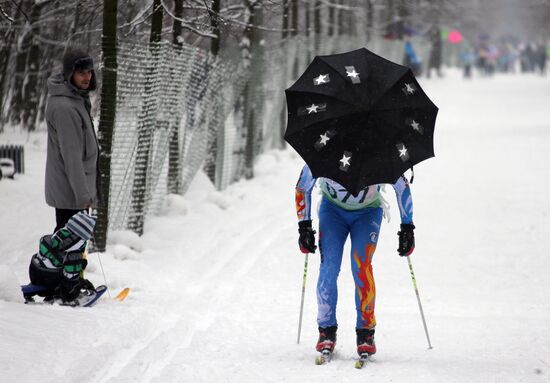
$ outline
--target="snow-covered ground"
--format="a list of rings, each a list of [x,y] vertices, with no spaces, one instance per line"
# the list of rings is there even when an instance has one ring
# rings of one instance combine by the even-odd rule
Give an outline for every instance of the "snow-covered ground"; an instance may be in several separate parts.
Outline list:
[[[412,259],[434,349],[428,349],[406,260],[397,255],[398,214],[392,190],[386,197],[392,205],[393,220],[384,224],[374,262],[377,285],[377,356],[363,371],[353,369],[355,309],[349,257],[345,257],[340,279],[339,338],[334,361],[326,366],[315,366],[316,317],[315,288],[319,262],[318,255],[310,255],[301,344],[296,344],[304,256],[298,252],[293,190],[302,162],[292,151],[272,151],[259,159],[255,179],[234,184],[224,192],[216,192],[203,175],[198,176],[186,197],[170,196],[164,214],[148,221],[142,238],[124,232],[111,234],[108,251],[100,256],[112,292],[128,285],[133,291],[124,303],[114,303],[106,297],[93,309],[23,305],[16,285],[28,282],[27,265],[40,237],[54,228],[54,213],[43,200],[44,134],[33,135],[26,143],[27,174],[0,182],[0,382],[14,382],[318,382],[324,380],[348,382],[550,382],[550,251],[550,196],[550,79],[533,76],[504,76],[463,82],[458,73],[451,73],[444,79],[422,80],[423,87],[440,109],[435,138],[436,157],[417,166],[413,188],[417,245]],[[104,283],[97,254],[91,254],[87,276],[95,285]]]

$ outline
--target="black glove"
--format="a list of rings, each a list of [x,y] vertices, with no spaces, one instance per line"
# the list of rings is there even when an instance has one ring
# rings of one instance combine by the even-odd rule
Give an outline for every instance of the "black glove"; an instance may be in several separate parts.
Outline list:
[[[298,241],[301,252],[305,254],[310,253],[315,253],[317,247],[315,244],[315,233],[317,232],[312,229],[312,223],[311,220],[299,221],[299,239]]]
[[[62,277],[61,282],[57,289],[58,294],[65,303],[74,301],[80,294],[80,278],[72,278],[70,279]]]
[[[412,224],[401,224],[401,230],[397,233],[399,237],[399,245],[398,252],[400,256],[409,256],[414,250],[415,245],[414,232],[415,226]]]

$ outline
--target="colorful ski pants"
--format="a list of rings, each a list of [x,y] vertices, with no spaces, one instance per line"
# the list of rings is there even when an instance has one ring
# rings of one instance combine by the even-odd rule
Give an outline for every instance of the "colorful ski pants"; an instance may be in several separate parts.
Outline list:
[[[351,266],[355,284],[355,299],[357,314],[356,328],[373,328],[376,323],[374,314],[375,302],[375,285],[371,263],[376,247],[383,213],[382,208],[368,208],[352,211],[344,210],[323,197],[319,212],[319,245],[321,256],[320,272],[317,287],[318,315],[317,322],[320,327],[337,326],[336,309],[338,296],[337,281],[341,266],[344,244],[349,234],[351,237]]]

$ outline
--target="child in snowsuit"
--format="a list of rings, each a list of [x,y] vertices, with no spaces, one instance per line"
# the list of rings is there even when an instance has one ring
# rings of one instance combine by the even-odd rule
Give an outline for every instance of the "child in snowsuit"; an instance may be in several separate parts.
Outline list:
[[[45,235],[40,240],[38,253],[33,255],[29,269],[31,284],[49,286],[50,290],[41,294],[48,299],[58,297],[62,299],[64,303],[70,303],[78,298],[82,290],[95,290],[94,286],[86,279],[81,278],[81,274],[87,263],[83,256],[87,241],[91,238],[95,224],[96,218],[84,212],[79,212],[70,218],[65,226],[58,230],[52,235]]]
[[[375,286],[371,261],[375,251],[383,214],[383,200],[380,194],[380,185],[369,186],[360,191],[358,195],[354,196],[338,183],[326,178],[319,178],[320,188],[323,194],[319,210],[319,245],[321,257],[320,270],[317,289],[319,339],[316,348],[320,352],[326,349],[332,351],[336,342],[336,332],[337,328],[336,309],[338,295],[337,288],[337,280],[342,260],[344,244],[349,234],[351,238],[351,265],[356,288],[355,299],[357,314],[356,327],[358,354],[374,354],[376,350],[374,339],[374,331],[376,323],[374,312],[375,304]],[[302,253],[314,253],[316,249],[315,240],[315,232],[312,228],[311,211],[311,192],[317,180],[313,177],[309,167],[304,165],[296,187],[296,206],[299,223],[299,246]],[[412,218],[413,208],[409,184],[405,177],[401,176],[393,186],[397,197],[401,218],[401,230],[399,234],[399,255],[404,256],[410,255],[414,249],[414,227]]]

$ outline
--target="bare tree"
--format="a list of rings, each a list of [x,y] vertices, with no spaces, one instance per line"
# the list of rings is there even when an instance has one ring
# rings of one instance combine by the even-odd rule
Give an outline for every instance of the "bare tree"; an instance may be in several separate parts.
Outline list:
[[[258,56],[260,46],[259,42],[261,37],[258,28],[261,18],[261,0],[244,0],[246,7],[246,25],[241,42],[242,57],[244,64],[244,70],[250,73],[246,82],[243,94],[244,118],[245,146],[243,176],[248,179],[254,176],[253,168],[258,130],[255,124],[258,111],[255,108],[255,102],[258,83],[257,78],[260,68],[260,62]]]
[[[9,89],[6,85],[8,83],[9,75],[8,70],[13,50],[13,44],[15,40],[17,27],[20,17],[20,13],[16,12],[15,11],[14,16],[9,16],[3,8],[2,12],[6,14],[10,21],[8,26],[4,33],[4,42],[0,48],[0,131],[2,133],[5,121],[4,117],[9,118],[9,116],[4,116],[3,112],[4,110],[4,102]]]
[[[282,39],[285,43],[284,47],[285,51],[282,58],[283,66],[282,80],[285,84],[287,81],[287,77],[288,53],[289,21],[289,13],[290,7],[289,0],[283,0],[282,9],[282,33],[281,35]],[[281,107],[280,120],[280,124],[279,147],[283,148],[287,145],[284,139],[284,135],[286,130],[286,105],[284,100]]]
[[[373,1],[375,0],[365,0],[366,6],[366,36],[368,43],[372,40],[374,25],[374,12]]]
[[[220,0],[212,0],[212,8],[208,9],[212,34],[215,35],[211,38],[210,51],[216,57],[219,53],[221,40],[220,17]],[[205,160],[205,172],[214,185],[216,182],[216,168],[218,152],[218,136],[224,132],[221,131],[210,131],[208,139],[208,157],[206,162]]]
[[[315,39],[315,43],[314,47],[317,55],[320,48],[322,30],[321,26],[322,8],[322,4],[320,0],[316,0],[315,2],[314,9],[314,27]]]
[[[25,79],[28,51],[32,41],[32,31],[31,20],[26,16],[33,4],[32,0],[24,0],[20,6],[21,12],[25,12],[26,19],[18,37],[15,60],[15,66],[11,84],[11,96],[9,112],[9,121],[14,125],[19,125],[21,122],[21,118],[24,100],[23,89]]]
[[[295,38],[298,36],[299,30],[299,9],[298,4],[299,0],[291,0],[291,4],[292,24],[291,22],[292,31],[291,35]],[[299,74],[299,62],[296,54],[293,65],[293,78],[297,78]]]
[[[181,186],[181,160],[180,137],[179,123],[170,127],[169,152],[168,157],[169,161],[168,172],[168,192],[173,193],[179,193]],[[181,47],[183,44],[183,31],[182,22],[184,14],[183,4],[183,0],[174,0],[174,14],[172,31],[173,35],[173,39],[172,40],[176,47]]]
[[[38,83],[40,66],[40,60],[42,52],[41,46],[37,38],[40,34],[40,26],[38,23],[42,9],[54,0],[48,0],[35,3],[32,8],[30,14],[30,34],[31,38],[28,51],[26,68],[25,72],[26,78],[23,91],[22,110],[21,120],[25,128],[30,131],[36,130],[36,122],[40,99],[40,93],[42,90]]]
[[[214,36],[211,40],[211,46],[210,50],[213,55],[218,55],[220,48],[221,39],[220,20],[220,0],[212,0],[212,7],[209,11],[209,13],[211,24],[211,29]]]
[[[98,137],[101,150],[99,158],[100,180],[100,190],[101,202],[98,211],[98,218],[94,238],[94,245],[100,251],[105,251],[107,238],[107,231],[109,223],[109,199],[111,172],[111,158],[114,128],[116,117],[117,93],[117,70],[118,66],[117,59],[117,20],[118,0],[105,0],[103,12],[102,55],[103,62],[101,96],[99,131]]]
[[[153,128],[151,122],[142,117],[139,121],[138,132],[138,141],[137,145],[132,196],[132,204],[133,214],[129,223],[130,228],[140,235],[143,233],[144,215],[145,204],[149,194],[148,185],[150,162],[150,156],[152,148]],[[144,89],[145,97],[145,101],[143,107],[143,115],[146,115],[157,107],[157,101],[154,92],[154,73],[156,69],[157,61],[158,44],[162,39],[163,9],[162,0],[154,0],[153,5],[153,11],[150,35],[150,49],[152,53],[151,63],[146,74],[146,78],[149,79]]]

